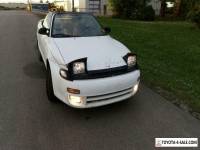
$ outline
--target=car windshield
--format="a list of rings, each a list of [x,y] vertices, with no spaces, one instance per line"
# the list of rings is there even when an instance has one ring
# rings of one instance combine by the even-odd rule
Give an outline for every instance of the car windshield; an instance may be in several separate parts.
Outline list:
[[[88,14],[56,14],[53,22],[52,31],[52,37],[79,37],[98,36],[102,36],[105,34],[102,30],[101,26],[99,24],[93,16]]]

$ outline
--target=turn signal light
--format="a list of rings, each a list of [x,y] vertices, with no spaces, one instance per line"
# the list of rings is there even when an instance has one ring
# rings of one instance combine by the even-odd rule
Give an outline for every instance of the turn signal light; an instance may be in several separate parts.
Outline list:
[[[80,90],[71,88],[67,88],[67,92],[73,94],[80,94]]]

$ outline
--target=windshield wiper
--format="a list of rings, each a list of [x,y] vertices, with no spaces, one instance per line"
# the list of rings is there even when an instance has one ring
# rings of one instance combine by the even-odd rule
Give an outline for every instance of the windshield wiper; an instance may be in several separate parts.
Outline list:
[[[66,34],[54,34],[53,37],[59,37],[57,38],[62,37],[80,37],[78,36]]]

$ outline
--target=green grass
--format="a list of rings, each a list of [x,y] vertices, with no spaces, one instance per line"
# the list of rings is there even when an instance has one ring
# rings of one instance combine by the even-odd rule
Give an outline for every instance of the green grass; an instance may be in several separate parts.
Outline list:
[[[186,22],[144,22],[124,20],[107,18],[98,18],[98,19],[102,25],[111,27],[112,31],[111,35],[125,44],[128,48],[137,53],[138,57],[139,64],[142,72],[142,78],[144,82],[148,85],[155,87],[159,87],[172,93],[183,103],[188,105],[193,111],[200,112],[200,30],[194,27],[194,25]]]

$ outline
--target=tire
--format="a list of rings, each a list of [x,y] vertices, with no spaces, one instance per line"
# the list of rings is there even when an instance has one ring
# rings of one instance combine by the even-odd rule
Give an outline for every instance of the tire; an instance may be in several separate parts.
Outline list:
[[[37,53],[38,57],[38,59],[41,63],[42,61],[43,60],[39,49],[38,40],[37,42],[37,51],[38,55]]]
[[[51,102],[58,102],[58,100],[54,94],[52,80],[51,71],[49,66],[47,66],[46,79],[46,89],[48,100]]]

